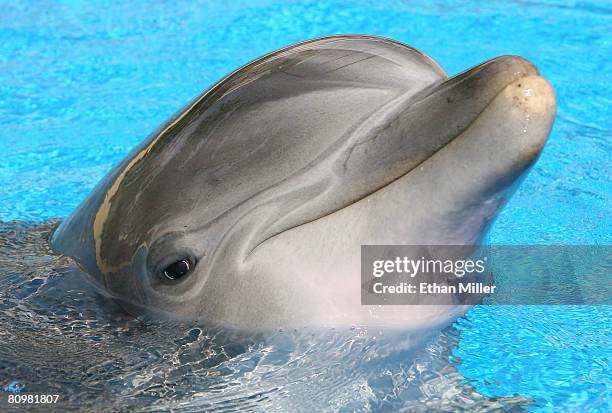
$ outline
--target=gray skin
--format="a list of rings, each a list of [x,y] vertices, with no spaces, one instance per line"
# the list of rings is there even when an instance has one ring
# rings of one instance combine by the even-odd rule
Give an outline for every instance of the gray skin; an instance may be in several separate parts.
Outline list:
[[[374,36],[342,35],[311,40],[273,52],[245,65],[209,89],[146,140],[102,180],[85,201],[59,226],[52,239],[53,249],[72,258],[104,289],[134,312],[149,309],[193,319],[214,321],[245,328],[272,328],[294,326],[389,326],[417,330],[444,326],[469,308],[462,305],[362,306],[360,300],[360,245],[365,244],[479,244],[500,209],[540,154],[554,120],[556,106],[555,93],[530,62],[517,56],[504,56],[485,62],[451,78],[430,57],[402,43]],[[171,263],[186,257],[195,262],[187,276],[173,282],[164,278],[163,269]]]

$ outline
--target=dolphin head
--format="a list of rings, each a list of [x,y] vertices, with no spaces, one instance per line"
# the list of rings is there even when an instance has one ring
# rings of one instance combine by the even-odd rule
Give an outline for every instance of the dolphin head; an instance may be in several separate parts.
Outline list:
[[[56,231],[51,241],[54,250],[72,257],[99,285],[131,308],[148,308],[191,318],[208,319],[246,326],[367,323],[373,315],[359,304],[359,253],[361,244],[477,244],[518,183],[540,154],[553,122],[556,108],[554,92],[532,64],[516,55],[492,59],[451,78],[432,60],[415,49],[390,40],[371,36],[334,36],[308,41],[271,53],[242,67],[208,90],[152,135],[102,180],[90,195]]]

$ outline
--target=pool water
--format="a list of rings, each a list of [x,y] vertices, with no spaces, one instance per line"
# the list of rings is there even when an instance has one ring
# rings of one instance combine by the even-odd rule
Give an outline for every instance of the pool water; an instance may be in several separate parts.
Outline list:
[[[131,318],[84,283],[66,259],[51,254],[45,239],[61,217],[66,217],[115,163],[167,118],[229,71],[274,49],[309,38],[338,33],[368,33],[393,38],[423,50],[452,74],[501,54],[519,54],[533,61],[556,90],[559,110],[553,133],[537,165],[497,220],[489,239],[498,244],[611,244],[611,180],[612,6],[609,2],[503,1],[482,2],[442,1],[343,1],[291,2],[277,1],[189,2],[178,5],[162,2],[17,1],[3,3],[0,18],[0,303],[0,381],[22,380],[28,392],[59,393],[64,403],[57,409],[188,411],[207,408],[269,410],[274,408],[357,411],[379,410],[442,411],[472,410],[585,411],[612,411],[612,325],[609,306],[477,306],[450,328],[409,354],[399,351],[385,333],[356,329],[326,332],[286,331],[273,338],[238,337],[197,326]]]

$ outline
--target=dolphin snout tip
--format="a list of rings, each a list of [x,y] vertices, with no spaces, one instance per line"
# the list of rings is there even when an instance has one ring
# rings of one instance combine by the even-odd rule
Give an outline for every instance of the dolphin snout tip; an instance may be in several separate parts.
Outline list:
[[[508,85],[503,92],[506,98],[511,101],[512,107],[527,114],[554,117],[556,110],[556,97],[552,86],[542,77],[538,75],[531,75],[517,80]]]
[[[530,75],[516,80],[505,87],[500,97],[503,102],[506,121],[516,129],[512,134],[517,154],[522,159],[530,162],[536,159],[542,150],[548,138],[556,113],[556,95],[550,83],[539,75]]]

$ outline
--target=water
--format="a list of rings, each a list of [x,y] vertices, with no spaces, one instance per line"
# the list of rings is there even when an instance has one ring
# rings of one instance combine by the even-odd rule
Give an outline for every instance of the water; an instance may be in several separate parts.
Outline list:
[[[538,164],[497,221],[490,238],[495,243],[526,244],[611,244],[611,139],[610,108],[612,92],[611,47],[612,5],[608,2],[452,2],[279,2],[191,2],[179,6],[156,2],[105,3],[87,2],[4,2],[0,19],[0,190],[0,368],[0,381],[20,379],[29,391],[62,394],[64,408],[149,411],[216,407],[224,410],[310,407],[320,410],[454,410],[607,411],[612,409],[610,362],[612,358],[610,307],[476,307],[453,326],[408,354],[396,348],[394,338],[363,329],[327,332],[281,332],[273,338],[238,337],[197,326],[131,318],[83,283],[67,261],[51,254],[45,242],[50,229],[79,203],[106,171],[177,109],[234,68],[273,49],[308,38],[337,33],[367,33],[395,38],[425,51],[452,74],[499,54],[520,54],[532,60],[557,91],[559,110],[551,138]]]

